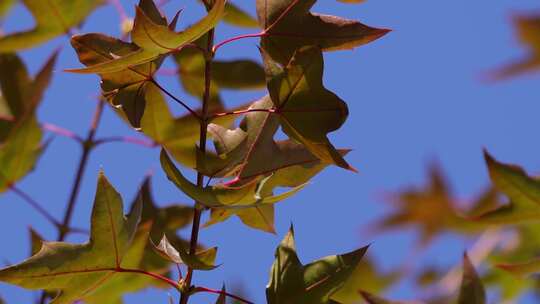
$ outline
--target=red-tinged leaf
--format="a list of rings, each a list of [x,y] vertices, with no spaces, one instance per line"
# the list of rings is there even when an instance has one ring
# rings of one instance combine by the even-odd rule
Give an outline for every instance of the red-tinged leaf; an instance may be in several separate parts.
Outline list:
[[[78,73],[92,73],[103,74],[120,72],[135,66],[144,64],[155,60],[174,51],[178,50],[187,44],[195,41],[211,29],[215,27],[220,20],[224,12],[225,0],[217,0],[212,8],[207,15],[190,27],[183,31],[179,32],[175,32],[171,30],[163,18],[154,13],[157,9],[152,0],[141,0],[140,4],[136,8],[136,16],[131,34],[133,42],[137,49],[104,62],[99,63],[80,69],[73,69],[68,71]]]
[[[369,27],[359,22],[334,16],[311,13],[310,10],[317,0],[256,0],[259,24],[265,34],[261,39],[261,45],[273,59],[283,64],[288,62],[296,50],[305,46],[316,45],[327,51],[350,49],[373,41],[385,35],[388,30]]]
[[[284,132],[292,138],[301,143],[314,155],[324,162],[333,163],[345,169],[354,170],[343,158],[329,141],[327,134],[340,128],[348,116],[348,108],[345,102],[335,94],[325,88],[322,81],[323,71],[323,57],[320,49],[316,47],[307,47],[298,51],[291,60],[282,73],[270,77],[268,88],[272,102],[279,117]]]
[[[104,285],[112,278],[122,274],[116,273],[116,269],[122,265],[124,257],[131,247],[133,237],[135,234],[140,217],[141,205],[127,218],[123,216],[123,204],[120,196],[110,184],[102,173],[100,173],[92,214],[90,240],[83,244],[73,244],[61,242],[45,242],[38,253],[21,263],[0,270],[0,280],[29,289],[36,289],[59,290],[59,295],[50,303],[61,304],[67,304],[88,296]]]

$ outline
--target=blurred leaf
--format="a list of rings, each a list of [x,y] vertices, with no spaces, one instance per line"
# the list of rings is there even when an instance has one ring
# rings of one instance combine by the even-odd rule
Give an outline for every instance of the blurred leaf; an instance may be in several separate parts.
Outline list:
[[[420,241],[422,245],[426,245],[433,240],[433,238],[442,233],[447,231],[451,231],[468,234],[472,232],[481,232],[486,226],[481,223],[467,220],[461,216],[456,208],[457,200],[452,194],[449,185],[440,168],[437,164],[431,164],[428,170],[428,185],[422,188],[409,188],[391,195],[389,200],[395,207],[395,211],[379,220],[370,228],[377,232],[392,229],[400,229],[404,227],[413,227],[418,229],[420,234]],[[490,192],[486,193],[482,193],[472,204],[472,211],[469,212],[475,214],[486,208],[490,208],[496,204],[496,195]]]
[[[5,141],[0,147],[0,192],[4,192],[13,184],[21,179],[34,169],[35,164],[42,152],[42,147],[41,143],[42,133],[40,128],[34,117],[30,117],[18,122],[11,131]]]
[[[343,286],[355,269],[367,250],[367,246],[347,254],[330,256],[303,266],[297,257],[294,241],[294,234],[292,227],[277,249],[275,255],[275,261],[272,267],[269,284],[267,286],[266,292],[268,304],[308,303],[313,304],[328,304],[337,302],[329,299],[333,294]]]
[[[214,186],[198,187],[185,178],[176,167],[164,150],[161,151],[161,165],[169,180],[175,184],[181,191],[204,206],[211,208],[224,208],[241,209],[251,207],[258,205],[271,204],[281,201],[293,195],[304,187],[305,184],[295,187],[291,190],[274,196],[267,196],[261,197],[259,189],[264,184],[264,180],[259,183],[252,183],[249,185],[238,189],[224,187],[220,185]]]
[[[418,304],[423,304],[419,302],[413,302],[393,301],[385,300],[385,299],[378,297],[370,293],[362,291],[360,291],[360,293],[363,298],[367,303],[368,304]]]
[[[223,104],[219,94],[220,89],[234,89],[241,90],[260,89],[265,87],[265,80],[263,68],[258,63],[248,60],[232,60],[228,61],[214,60],[212,63],[212,67],[210,91],[210,105],[209,112],[213,112],[216,110],[223,110]],[[182,86],[187,93],[198,98],[202,101],[205,89],[205,58],[203,52],[196,48],[185,48],[174,54],[174,58],[178,66],[178,73]],[[206,48],[208,35],[204,35],[194,43],[201,48]]]
[[[137,49],[123,55],[115,54],[115,58],[80,69],[74,69],[69,71],[79,73],[96,73],[101,74],[119,72],[134,66],[139,65],[156,60],[160,56],[169,54],[196,40],[214,27],[220,20],[224,12],[225,0],[217,0],[212,8],[206,16],[184,31],[179,32],[175,32],[168,26],[164,17],[157,18],[157,14],[150,15],[148,12],[154,12],[158,11],[152,0],[141,0],[136,10],[136,16],[134,21],[134,25],[131,35],[132,40]]]
[[[486,294],[483,285],[476,272],[466,253],[463,259],[463,272],[462,279],[458,301],[458,304],[486,304]]]
[[[0,86],[1,90],[0,97],[0,144],[5,140],[7,135],[11,132],[13,127],[16,123],[33,116],[42,99],[44,93],[50,82],[58,54],[58,52],[54,52],[48,59],[41,69],[40,69],[32,80],[24,64],[18,56],[14,54],[0,54]]]
[[[265,34],[261,39],[261,44],[274,60],[286,65],[296,50],[304,46],[316,45],[327,51],[350,49],[368,43],[385,35],[389,30],[372,28],[358,22],[334,16],[311,13],[310,10],[317,0],[300,1],[296,0],[256,0],[259,26],[264,30]]]
[[[346,103],[329,90],[325,89],[322,82],[323,72],[323,58],[320,49],[312,46],[298,51],[282,73],[275,75],[271,75],[268,84],[271,99],[274,105],[284,132],[292,138],[305,145],[308,150],[324,162],[333,163],[345,169],[353,170],[329,141],[327,134],[340,128],[348,116],[348,109]]]
[[[207,270],[205,271],[216,269],[214,268],[219,267],[214,264],[217,251],[217,247],[215,247],[198,252],[194,255],[190,255],[185,248],[181,247],[177,249],[171,244],[165,235],[164,235],[158,245],[154,246],[155,249],[161,256],[170,261],[177,264],[184,264],[193,269],[200,270]]]
[[[331,298],[343,304],[351,304],[358,303],[361,298],[362,298],[358,291],[360,289],[374,293],[378,293],[382,292],[398,281],[402,274],[397,272],[382,273],[374,262],[364,257],[360,262],[343,287],[336,292]]]
[[[9,12],[16,2],[16,0],[4,0],[0,2],[0,20]]]
[[[507,224],[518,224],[527,221],[535,221],[540,220],[540,181],[530,177],[526,174],[524,170],[517,166],[504,164],[497,161],[485,151],[485,157],[492,183],[498,190],[506,195],[511,200],[508,204],[483,214],[479,216],[479,220],[490,223]]]
[[[515,16],[513,20],[517,33],[522,44],[528,49],[528,53],[526,57],[505,66],[493,72],[492,77],[496,79],[502,79],[533,71],[540,69],[540,15],[536,14],[528,14],[530,15]]]
[[[123,276],[113,270],[122,265],[124,257],[131,247],[133,238],[140,218],[140,207],[127,218],[123,216],[123,206],[121,197],[110,184],[102,173],[100,173],[94,206],[91,219],[91,230],[89,242],[82,244],[71,244],[63,242],[45,242],[38,253],[20,264],[8,267],[0,270],[0,281],[20,286],[29,289],[51,289],[61,291],[51,304],[70,303],[83,297],[88,296],[100,286],[105,285],[112,277]]]
[[[0,38],[0,53],[6,53],[31,48],[39,45],[64,34],[68,34],[71,28],[80,25],[89,14],[106,1],[103,0],[22,0],[23,3],[35,19],[35,27],[29,30],[19,32],[11,33]]]
[[[249,28],[254,28],[258,27],[258,23],[256,19],[241,9],[237,6],[230,2],[227,2],[225,8],[225,13],[223,19],[223,21],[235,26]]]

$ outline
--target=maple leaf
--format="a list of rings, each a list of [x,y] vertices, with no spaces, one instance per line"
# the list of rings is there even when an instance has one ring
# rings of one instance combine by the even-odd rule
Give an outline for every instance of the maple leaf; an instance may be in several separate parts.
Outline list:
[[[291,227],[289,231],[276,250],[275,257],[275,262],[273,263],[269,282],[266,289],[266,295],[268,304],[308,303],[317,304],[325,304],[338,303],[330,299],[332,295],[344,285],[346,281],[351,275],[366,252],[368,247],[364,247],[346,254],[329,256],[306,265],[302,265],[296,253],[293,228]]]
[[[23,63],[15,54],[0,54],[0,85],[1,89],[0,100],[0,143],[0,192],[4,191],[22,178],[33,169],[44,147],[41,143],[42,132],[36,118],[35,112],[49,83],[57,56],[55,52],[36,75],[34,79],[31,79]]]
[[[305,185],[305,183],[288,191],[277,195],[263,196],[260,189],[264,186],[265,179],[251,183],[250,185],[240,188],[229,188],[218,185],[207,186],[203,188],[196,186],[184,177],[176,167],[165,151],[166,150],[162,150],[160,159],[162,168],[170,181],[174,183],[181,191],[204,206],[209,208],[242,209],[267,204],[272,204],[285,199],[293,195],[302,189]]]
[[[474,267],[466,254],[464,253],[462,271],[462,278],[459,293],[456,302],[458,304],[486,304],[486,295],[484,287]],[[416,304],[439,303],[439,301],[392,301],[381,298],[364,291],[360,291],[360,293],[364,299],[369,304]],[[449,299],[442,299],[443,303],[449,303]]]
[[[219,110],[224,110],[223,102],[219,93],[221,89],[251,90],[256,89],[260,89],[265,87],[265,77],[263,68],[257,63],[250,60],[240,59],[238,60],[214,60],[212,63],[211,79],[209,91],[209,105],[208,112],[211,114]],[[205,70],[206,62],[204,53],[199,48],[185,48],[174,54],[174,59],[178,66],[178,75],[185,92],[198,98],[202,101],[205,89]],[[208,35],[204,35],[196,41],[194,43],[202,49],[206,48],[207,44]]]
[[[269,58],[266,56],[267,73],[274,73],[269,75],[268,88],[274,108],[274,112],[277,113],[283,130],[288,136],[301,143],[314,155],[323,161],[333,163],[345,169],[354,170],[334,147],[327,138],[327,134],[340,128],[348,116],[348,108],[345,102],[336,95],[324,87],[322,82],[323,72],[323,57],[320,49],[316,47],[307,47],[297,51],[291,60],[282,72],[276,71],[275,65],[269,62]]]
[[[523,169],[517,166],[504,164],[496,160],[485,150],[485,158],[489,172],[490,178],[496,189],[503,193],[510,199],[509,203],[482,214],[477,217],[479,221],[502,224],[521,224],[527,221],[538,221],[540,218],[540,181],[527,175]]]
[[[328,15],[313,13],[309,12],[317,0],[256,0],[258,20],[264,34],[261,38],[261,45],[275,61],[285,64],[289,61],[294,52],[304,46],[316,45],[325,51],[349,49],[371,42],[385,35],[390,30],[372,28],[356,21]]]
[[[123,208],[122,199],[102,173],[100,172],[91,219],[91,228],[89,242],[82,244],[72,244],[64,242],[45,242],[39,252],[23,262],[0,270],[0,281],[20,286],[29,289],[59,290],[59,295],[50,303],[70,303],[88,296],[112,279],[123,274],[116,271],[124,262],[124,258],[131,247],[140,217],[141,204],[128,218],[123,216]]]
[[[119,72],[128,68],[150,62],[155,60],[161,56],[167,55],[172,52],[177,51],[186,45],[195,41],[211,29],[214,28],[221,18],[224,12],[225,0],[217,0],[212,8],[207,15],[190,27],[183,31],[179,32],[175,32],[172,26],[167,26],[166,22],[156,22],[156,15],[147,15],[149,11],[144,8],[155,7],[150,11],[158,11],[152,0],[141,0],[136,9],[136,15],[133,28],[131,35],[132,40],[137,49],[104,62],[102,62],[80,69],[72,69],[67,71],[78,73],[95,73],[102,74]],[[159,20],[165,20],[161,16]]]
[[[29,30],[19,32],[11,33],[0,38],[0,52],[6,53],[34,47],[54,38],[62,35],[68,33],[72,27],[77,26],[82,23],[87,16],[99,6],[106,2],[103,0],[22,0],[22,2],[35,19],[35,27]]]
[[[502,79],[533,71],[540,69],[540,15],[536,14],[528,14],[530,15],[515,16],[513,20],[519,37],[521,42],[528,50],[527,57],[507,65],[493,72],[491,77],[495,79]]]
[[[465,234],[481,232],[488,225],[478,221],[470,220],[487,211],[499,206],[498,193],[491,188],[483,192],[472,201],[470,210],[465,213],[457,208],[458,199],[452,194],[449,184],[439,165],[432,163],[428,169],[428,185],[420,189],[416,188],[410,188],[390,195],[389,202],[395,206],[395,211],[381,219],[370,228],[374,231],[380,231],[405,227],[414,227],[419,229],[421,245],[426,245],[443,232],[450,231]]]

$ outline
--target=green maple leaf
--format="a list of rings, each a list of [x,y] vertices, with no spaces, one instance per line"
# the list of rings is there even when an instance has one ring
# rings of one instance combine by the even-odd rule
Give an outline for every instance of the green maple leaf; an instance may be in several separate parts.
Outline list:
[[[209,163],[217,163],[221,166],[221,162],[218,156],[209,151],[202,155],[197,145],[199,143],[200,121],[194,116],[189,114],[174,118],[170,111],[167,104],[158,88],[152,85],[147,88],[146,95],[146,106],[145,113],[141,120],[141,131],[155,142],[167,150],[179,163],[188,168],[197,169],[209,176],[214,176],[214,168],[203,166],[206,163],[201,162],[201,157]],[[213,120],[214,123],[227,126],[234,122],[235,117],[232,115],[227,115]],[[243,105],[238,108],[232,110],[244,109],[246,105]]]
[[[323,161],[335,164],[346,169],[354,170],[334,147],[327,138],[327,134],[340,128],[348,116],[348,108],[345,102],[336,95],[324,87],[322,82],[323,72],[323,57],[320,49],[316,47],[307,47],[297,51],[291,60],[281,73],[276,73],[275,65],[270,62],[266,56],[267,73],[269,73],[268,88],[275,111],[278,115],[284,132],[292,138],[305,145],[309,151]]]
[[[182,245],[177,250],[169,241],[165,235],[164,235],[158,245],[154,245],[155,251],[167,260],[176,264],[184,264],[193,269],[200,270],[205,270],[207,271],[212,270],[218,267],[215,263],[215,259],[217,254],[217,247],[206,249],[195,253],[195,255],[190,255],[188,251]]]
[[[520,224],[529,221],[536,221],[540,219],[540,181],[527,175],[523,169],[517,166],[504,164],[496,160],[485,151],[485,157],[489,172],[490,178],[496,189],[506,195],[510,201],[509,203],[500,207],[482,214],[478,216],[478,220],[490,223],[509,224]]]
[[[23,3],[35,19],[35,27],[29,30],[19,32],[11,33],[0,38],[0,52],[6,53],[34,47],[69,32],[72,27],[77,26],[82,23],[87,16],[99,6],[106,2],[103,0],[22,0]]]
[[[297,255],[294,240],[294,233],[292,227],[277,249],[275,255],[276,258],[271,270],[270,281],[267,286],[266,293],[268,304],[308,303],[315,304],[325,304],[338,303],[330,299],[334,293],[342,287],[355,269],[367,250],[367,246],[346,254],[329,256],[306,265],[302,265]]]
[[[188,246],[190,242],[177,235],[177,231],[188,226],[192,222],[194,207],[177,204],[173,204],[168,206],[162,207],[157,206],[152,195],[150,176],[144,180],[144,181],[132,206],[136,206],[135,203],[137,199],[141,199],[143,207],[142,210],[141,222],[152,222],[152,228],[150,232],[150,240],[158,240],[163,234],[167,235],[174,247]],[[139,268],[159,273],[167,273],[171,264],[155,254],[154,246],[152,242],[148,242]]]
[[[101,86],[103,94],[112,105],[118,108],[121,108],[131,125],[136,128],[141,128],[141,119],[144,113],[148,97],[147,92],[151,86],[155,86],[152,80],[156,71],[158,70],[164,58],[163,56],[157,56],[154,60],[137,65],[127,67],[119,71],[112,73],[97,73],[101,78]],[[140,49],[136,44],[125,42],[121,40],[101,34],[91,33],[90,34],[78,35],[71,38],[71,45],[77,53],[80,62],[87,66],[93,66],[110,62],[116,58],[126,56]],[[139,6],[153,23],[165,26],[167,25],[167,20],[162,16],[157,8],[152,1],[141,1]]]
[[[263,68],[257,63],[253,61],[240,59],[241,60],[214,60],[212,63],[212,68],[210,89],[209,112],[211,113],[217,110],[223,110],[223,103],[219,93],[220,89],[226,89],[247,90],[260,89],[265,87],[265,77]],[[178,74],[181,83],[185,91],[189,94],[198,98],[202,101],[205,89],[205,68],[206,62],[204,54],[198,49],[194,48],[185,48],[174,54],[174,58],[178,66]],[[206,48],[208,35],[204,35],[194,43],[202,48]]]
[[[255,28],[259,26],[257,20],[236,5],[228,1],[225,5],[224,14],[222,20],[227,23],[236,26],[246,28]],[[214,4],[215,0],[210,0],[205,2],[211,6]],[[204,1],[198,0],[198,2],[202,4]]]
[[[213,185],[202,188],[195,185],[185,178],[176,167],[165,151],[161,151],[161,165],[169,180],[175,184],[181,191],[204,206],[211,208],[242,209],[267,204],[272,204],[285,199],[293,195],[302,189],[306,185],[303,184],[288,191],[277,195],[265,196],[260,193],[266,179],[254,182],[244,187],[238,188],[229,188],[222,185]]]
[[[90,240],[83,244],[73,244],[62,242],[45,242],[38,253],[21,263],[0,270],[0,281],[20,286],[29,289],[59,290],[59,295],[50,303],[71,303],[89,296],[99,288],[104,286],[110,280],[123,275],[115,270],[123,265],[125,256],[130,250],[140,217],[140,206],[127,218],[123,216],[123,206],[121,197],[110,184],[102,173],[100,173],[91,219],[91,225]]]
[[[16,2],[16,0],[5,0],[0,3],[0,21],[5,15],[9,14],[8,13],[12,8]]]
[[[534,71],[540,69],[540,15],[536,14],[528,14],[530,15],[515,16],[513,19],[515,27],[521,43],[528,49],[527,56],[521,59],[507,65],[495,71],[492,76],[496,79],[502,79]]]
[[[0,102],[0,148],[0,192],[4,191],[29,173],[34,167],[43,150],[41,142],[42,132],[35,116],[35,112],[49,83],[57,56],[55,52],[49,59],[40,71],[36,74],[35,78],[31,79],[23,63],[16,55],[8,54],[0,54],[0,85],[1,89]]]
[[[306,183],[329,164],[321,161],[310,153],[304,146],[289,140],[274,141],[274,136],[279,126],[278,116],[269,112],[251,112],[246,115],[239,128],[230,130],[214,125],[209,125],[209,133],[214,139],[217,152],[227,160],[227,171],[237,171],[235,179],[227,184],[231,187],[238,187],[249,183],[262,176],[269,176],[260,191],[263,196],[273,195],[273,190],[278,187],[297,187]],[[226,220],[236,214],[245,224],[253,228],[274,233],[274,205],[265,205],[244,209],[213,209],[209,221],[204,225],[209,226]],[[253,103],[249,109],[270,109],[273,104],[267,96]],[[343,150],[339,152],[345,154],[348,150]]]
[[[356,21],[328,15],[313,13],[309,12],[317,0],[256,0],[259,23],[265,34],[261,39],[261,44],[274,60],[283,64],[287,63],[296,50],[306,46],[315,45],[319,46],[325,51],[349,49],[368,43],[385,35],[389,30],[372,28]]]
[[[156,23],[154,15],[149,15],[145,8],[155,6],[152,0],[141,0],[136,10],[136,15],[131,36],[133,42],[138,48],[131,52],[124,55],[118,55],[113,59],[80,69],[73,69],[68,71],[79,73],[95,73],[102,74],[119,72],[128,68],[150,62],[155,60],[161,56],[167,55],[198,39],[211,29],[215,27],[220,20],[224,12],[225,0],[218,0],[206,16],[184,31],[175,32],[173,28],[175,23],[173,20],[172,26],[167,26],[166,23]]]

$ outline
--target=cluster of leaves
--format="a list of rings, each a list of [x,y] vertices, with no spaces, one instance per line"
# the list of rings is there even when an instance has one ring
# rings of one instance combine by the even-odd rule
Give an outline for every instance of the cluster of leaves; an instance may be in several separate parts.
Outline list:
[[[58,242],[42,242],[37,232],[32,233],[32,256],[23,262],[0,270],[0,280],[26,288],[44,290],[42,302],[50,296],[53,303],[71,303],[78,300],[87,303],[120,303],[122,294],[152,285],[174,287],[186,298],[197,292],[220,293],[217,303],[224,303],[226,294],[243,302],[249,302],[228,293],[190,284],[193,270],[213,270],[218,248],[206,249],[195,241],[198,227],[193,228],[191,243],[179,238],[175,232],[195,220],[194,225],[198,225],[201,210],[210,210],[211,214],[206,226],[219,223],[235,215],[250,227],[274,233],[274,204],[293,195],[305,187],[308,181],[330,164],[354,171],[344,158],[349,149],[336,149],[328,138],[328,133],[338,130],[348,117],[347,103],[323,85],[323,52],[354,48],[382,37],[388,30],[372,28],[356,21],[310,12],[316,0],[256,0],[257,20],[226,0],[205,0],[206,15],[192,25],[180,31],[176,30],[180,12],[169,22],[152,0],[139,0],[128,41],[96,33],[71,36],[71,43],[84,67],[69,72],[98,74],[104,99],[98,103],[97,122],[104,101],[110,104],[120,117],[162,149],[161,164],[169,179],[184,193],[196,202],[195,207],[177,206],[158,208],[152,201],[148,179],[144,184],[128,215],[124,217],[122,198],[100,172],[92,214],[88,243],[80,244],[63,242],[66,233],[70,233],[71,200],[63,223],[50,219],[59,229]],[[14,184],[31,170],[44,146],[41,128],[35,117],[35,111],[48,84],[56,57],[55,53],[32,80],[14,52],[33,47],[65,34],[81,24],[90,13],[105,2],[101,0],[21,0],[35,19],[35,26],[29,30],[0,36],[0,83],[2,90],[0,101],[0,190],[17,190]],[[350,296],[340,290],[358,281],[354,278],[360,269],[375,271],[368,261],[361,261],[367,248],[301,265],[295,253],[292,229],[277,250],[267,291],[268,303],[333,303]],[[155,77],[165,59],[170,56],[176,61],[181,85],[187,93],[201,99],[201,109],[193,109],[164,89]],[[218,49],[228,43],[251,36],[260,38],[260,51],[263,64],[243,59],[223,61],[213,59]],[[219,92],[222,88],[245,90],[268,90],[267,94],[254,102],[228,110]],[[247,28],[260,27],[260,33],[235,37],[214,46],[214,30],[220,21]],[[90,151],[103,141],[94,138],[97,125],[93,125],[86,140],[73,135],[84,147],[82,164]],[[173,117],[164,94],[188,112],[180,117]],[[187,179],[176,166],[175,162],[186,168],[195,170],[199,176],[196,184]],[[187,267],[187,276],[175,280],[169,270],[172,264]],[[0,8],[0,18],[7,13],[15,1],[5,1]],[[214,143],[214,150],[205,149],[207,135]],[[279,129],[289,138],[276,140]],[[207,186],[201,186],[205,176],[209,179]],[[352,4],[362,1],[341,0]],[[361,296],[353,286],[355,297]]]
[[[191,295],[201,292],[219,293],[216,303],[226,303],[226,296],[250,304],[237,295],[192,284],[193,270],[210,271],[216,268],[217,247],[208,248],[196,241],[201,211],[211,212],[205,226],[215,225],[236,215],[246,226],[274,234],[275,204],[292,196],[306,187],[309,181],[328,166],[335,165],[350,171],[356,170],[344,159],[350,149],[338,149],[329,141],[328,134],[339,129],[348,117],[347,103],[323,85],[324,52],[354,48],[384,36],[389,30],[373,28],[353,20],[311,12],[316,0],[256,0],[257,17],[253,18],[233,3],[222,0],[193,1],[204,5],[208,13],[192,25],[180,31],[176,31],[180,11],[169,22],[153,0],[140,0],[129,34],[130,41],[96,33],[75,35],[69,40],[83,66],[69,72],[99,75],[102,94],[94,124],[98,124],[101,108],[106,102],[129,125],[143,134],[156,146],[161,147],[160,164],[170,181],[195,202],[194,206],[175,204],[159,208],[152,199],[150,177],[144,181],[128,215],[124,216],[122,198],[101,172],[98,178],[88,242],[79,244],[64,242],[65,234],[75,231],[70,222],[70,212],[76,199],[81,172],[76,181],[63,223],[38,208],[58,228],[59,236],[56,242],[45,241],[31,229],[32,253],[26,261],[0,270],[0,280],[29,289],[44,290],[41,303],[50,298],[55,303],[122,303],[123,294],[149,287],[176,289],[181,295],[181,303],[185,304]],[[449,232],[467,236],[478,236],[489,231],[512,233],[511,245],[495,247],[487,261],[496,267],[488,267],[479,277],[466,254],[463,260],[461,286],[458,294],[432,292],[422,303],[486,304],[486,288],[498,288],[503,300],[514,299],[538,284],[532,279],[518,279],[511,275],[527,276],[540,271],[538,230],[534,225],[540,217],[540,182],[518,167],[501,163],[486,153],[485,157],[493,185],[470,201],[468,210],[454,197],[440,169],[434,165],[429,169],[429,185],[424,189],[409,189],[389,196],[397,211],[371,225],[374,232],[405,227],[419,228],[421,246],[425,247],[439,235]],[[0,192],[13,191],[30,200],[15,184],[33,169],[48,141],[43,139],[45,126],[37,121],[36,111],[49,84],[58,53],[53,53],[33,78],[15,52],[37,46],[65,34],[81,24],[105,0],[21,0],[36,21],[33,29],[0,35]],[[313,303],[328,304],[366,302],[370,304],[405,303],[386,300],[377,295],[400,279],[404,271],[380,272],[365,255],[367,247],[343,254],[329,256],[304,265],[297,256],[292,227],[276,250],[266,291],[267,303]],[[497,71],[496,77],[510,76],[540,67],[540,17],[531,15],[515,19],[522,40],[531,50],[529,58]],[[215,59],[217,51],[227,44],[245,38],[260,38],[261,63],[241,58],[227,61]],[[177,67],[175,72],[184,91],[201,101],[200,109],[193,109],[162,86],[156,78],[167,57],[172,58]],[[220,93],[222,89],[267,91],[257,100],[228,109]],[[238,27],[260,28],[260,32],[233,37],[215,45],[214,31],[222,21]],[[94,138],[97,125],[92,125],[86,140],[73,135],[83,148],[81,173],[89,152],[105,140]],[[425,268],[418,275],[418,281],[434,291],[444,272]],[[175,101],[187,112],[175,118],[167,100]],[[180,238],[177,231],[193,224],[191,241]],[[16,1],[0,2],[0,19],[4,17]],[[195,184],[182,173],[183,169],[195,171],[198,176]],[[207,138],[213,143],[213,149],[206,149]],[[362,0],[337,0],[346,3],[358,3]]]

